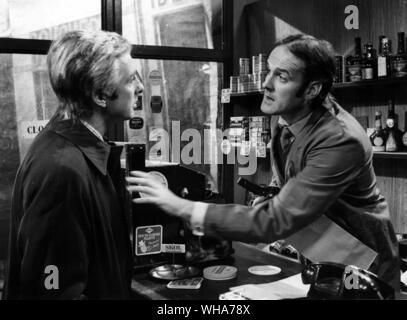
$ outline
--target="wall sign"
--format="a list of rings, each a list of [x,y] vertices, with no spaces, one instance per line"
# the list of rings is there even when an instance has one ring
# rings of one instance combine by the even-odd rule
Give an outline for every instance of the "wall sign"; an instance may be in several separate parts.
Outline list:
[[[50,120],[34,120],[32,121],[25,121],[21,122],[21,136],[26,139],[34,139],[45,127],[49,121]]]

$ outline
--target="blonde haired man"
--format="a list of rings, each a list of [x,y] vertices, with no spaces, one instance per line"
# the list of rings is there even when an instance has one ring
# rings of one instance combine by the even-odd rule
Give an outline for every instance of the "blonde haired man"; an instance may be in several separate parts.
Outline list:
[[[52,43],[47,59],[51,84],[61,104],[45,129],[37,136],[18,171],[13,192],[9,252],[5,295],[5,299],[124,299],[130,297],[130,283],[132,259],[127,220],[123,211],[119,183],[120,157],[121,149],[103,140],[108,124],[114,121],[123,121],[131,118],[137,97],[143,89],[134,61],[130,56],[131,45],[127,40],[115,33],[100,31],[95,32],[73,31],[63,35]]]

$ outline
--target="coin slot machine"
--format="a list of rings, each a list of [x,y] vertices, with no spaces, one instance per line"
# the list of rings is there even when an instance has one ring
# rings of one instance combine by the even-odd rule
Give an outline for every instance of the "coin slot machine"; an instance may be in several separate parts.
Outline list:
[[[169,215],[154,205],[131,203],[129,207],[132,224],[132,239],[134,262],[134,270],[142,272],[152,268],[166,264],[181,265],[188,265],[208,261],[230,258],[233,251],[230,241],[218,238],[194,235],[182,219]],[[148,172],[152,178],[160,182],[178,196],[193,201],[205,201],[205,194],[206,178],[204,174],[175,163],[145,161],[145,146],[128,144],[126,148],[126,172],[137,170]],[[171,253],[159,248],[165,244],[169,248],[178,248],[176,253]],[[144,194],[134,194],[130,197],[142,197]]]

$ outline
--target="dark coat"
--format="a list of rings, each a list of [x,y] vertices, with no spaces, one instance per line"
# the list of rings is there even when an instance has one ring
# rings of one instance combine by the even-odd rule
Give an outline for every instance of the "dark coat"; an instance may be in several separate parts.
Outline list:
[[[50,124],[36,137],[17,173],[12,200],[9,258],[6,280],[5,299],[74,299],[78,298],[101,299],[127,299],[130,295],[132,253],[129,234],[128,221],[124,213],[119,183],[121,147],[112,146],[100,140],[81,123],[73,125],[70,119]],[[58,289],[46,289],[45,281],[49,282],[51,273],[44,269],[50,265],[56,266],[58,270]]]
[[[302,129],[294,138],[288,154],[285,168],[279,168],[277,162],[273,160],[273,184],[283,188],[277,196],[254,207],[231,205],[218,206],[210,205],[205,218],[204,227],[205,233],[219,235],[235,240],[266,243],[286,238],[310,224],[324,214],[379,254],[369,269],[397,289],[400,281],[398,247],[387,204],[377,187],[372,162],[372,148],[365,131],[351,115],[338,105],[333,104],[331,112],[321,106],[317,108]],[[272,140],[272,159],[277,159],[276,139]],[[272,137],[276,136],[278,124],[274,123]]]

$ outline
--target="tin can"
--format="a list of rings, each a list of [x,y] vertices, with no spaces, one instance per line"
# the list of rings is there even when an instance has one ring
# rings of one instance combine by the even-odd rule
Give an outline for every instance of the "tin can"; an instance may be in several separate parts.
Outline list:
[[[245,92],[249,91],[249,84],[248,75],[246,74],[242,74],[244,75],[240,75],[238,81],[238,92]]]
[[[246,75],[250,73],[250,59],[248,58],[240,58],[239,61],[240,75]]]
[[[235,93],[239,91],[238,90],[239,77],[233,76],[231,76],[230,79],[230,91],[231,93]]]
[[[259,54],[259,72],[266,72],[268,71],[267,60],[267,55],[265,54]]]
[[[259,72],[259,56],[253,56],[252,59],[252,71],[254,74]]]
[[[254,91],[254,81],[253,76],[254,75],[250,74],[248,76],[248,91]]]

